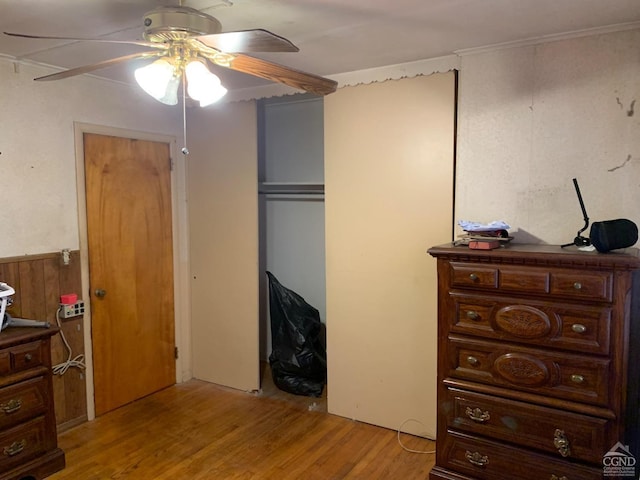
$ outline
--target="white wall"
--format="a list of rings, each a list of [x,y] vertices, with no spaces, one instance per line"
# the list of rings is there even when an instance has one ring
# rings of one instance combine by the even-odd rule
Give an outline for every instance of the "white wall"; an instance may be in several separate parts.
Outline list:
[[[4,233],[0,236],[0,257],[51,252],[65,248],[78,249],[79,243],[75,148],[74,141],[74,122],[80,122],[170,135],[180,131],[181,123],[178,109],[164,106],[135,89],[85,76],[50,82],[34,82],[33,78],[52,72],[45,68],[23,64],[14,65],[12,61],[0,58],[0,185],[3,206],[0,210],[0,224]]]
[[[635,100],[640,100],[640,29],[500,50],[482,52],[462,57],[460,73],[456,219],[487,221],[501,219],[510,224],[517,242],[570,243],[584,222],[571,179],[577,177],[589,217],[592,221],[628,218],[640,224],[640,104]]]

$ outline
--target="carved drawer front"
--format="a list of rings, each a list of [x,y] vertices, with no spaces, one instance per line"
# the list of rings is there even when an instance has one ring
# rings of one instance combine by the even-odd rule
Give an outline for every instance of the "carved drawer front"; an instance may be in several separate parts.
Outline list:
[[[12,371],[16,372],[25,370],[39,366],[43,364],[43,344],[40,340],[28,343],[14,346],[9,349],[9,355],[10,353]]]
[[[608,420],[559,410],[457,389],[449,389],[444,401],[440,403],[441,414],[445,416],[448,428],[492,438],[508,443],[544,451],[560,459],[565,458],[576,459],[597,464],[601,464],[603,456],[617,440],[609,440],[612,420]]]
[[[610,361],[603,357],[594,357],[540,350],[462,337],[450,336],[450,367],[449,376],[516,389],[569,400],[603,406],[608,406],[609,399],[608,390]]]
[[[0,471],[7,470],[16,465],[21,464],[33,457],[43,454],[50,446],[46,445],[45,422],[45,417],[37,417],[36,419],[0,433]]]
[[[511,299],[503,297],[489,298],[479,295],[451,294],[455,313],[452,319],[451,331],[458,333],[563,349],[582,353],[609,354],[610,347],[611,308],[592,305],[578,305],[522,300]]]
[[[603,476],[602,467],[589,467],[550,456],[484,439],[455,432],[449,432],[442,441],[442,453],[437,462],[440,466],[440,458],[444,458],[443,466],[466,475],[473,479],[486,480],[550,480],[554,479],[575,480],[602,480]]]
[[[45,412],[47,408],[47,383],[43,377],[37,377],[0,389],[0,429],[4,429]]]

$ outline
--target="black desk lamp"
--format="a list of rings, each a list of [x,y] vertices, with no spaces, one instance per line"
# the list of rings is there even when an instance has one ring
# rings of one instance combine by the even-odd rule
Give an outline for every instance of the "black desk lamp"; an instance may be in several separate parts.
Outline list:
[[[590,246],[591,242],[589,238],[583,237],[581,234],[587,229],[589,225],[589,221],[581,194],[578,183],[576,178],[573,178],[573,182],[577,195],[583,215],[585,223],[584,227],[578,231],[576,236],[573,242],[562,245],[561,244],[561,248],[573,245],[579,246]]]

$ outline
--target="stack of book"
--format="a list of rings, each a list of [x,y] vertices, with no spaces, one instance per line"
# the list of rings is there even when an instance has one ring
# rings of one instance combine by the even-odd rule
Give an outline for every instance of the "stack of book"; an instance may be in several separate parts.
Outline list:
[[[472,249],[479,249],[488,250],[500,247],[503,244],[510,241],[514,238],[508,235],[508,231],[504,229],[498,229],[494,230],[466,231],[457,237],[459,238],[454,243],[454,245],[465,245]]]

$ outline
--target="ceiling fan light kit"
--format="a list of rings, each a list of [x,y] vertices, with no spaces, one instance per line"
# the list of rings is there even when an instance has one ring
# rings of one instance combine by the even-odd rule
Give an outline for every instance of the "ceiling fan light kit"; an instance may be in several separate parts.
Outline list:
[[[263,29],[254,29],[221,33],[222,25],[216,18],[189,7],[178,6],[156,8],[145,15],[143,21],[144,27],[143,40],[110,40],[98,38],[83,38],[44,36],[3,32],[7,35],[23,38],[65,40],[138,45],[152,50],[115,58],[92,64],[74,68],[37,78],[36,80],[57,80],[94,71],[136,59],[161,57],[149,65],[149,69],[136,74],[136,79],[147,93],[166,104],[173,105],[177,104],[177,91],[174,99],[174,87],[184,75],[190,80],[184,70],[193,61],[200,63],[204,70],[199,65],[194,66],[193,89],[202,107],[220,98],[226,92],[215,75],[206,68],[206,61],[218,66],[272,81],[318,95],[328,95],[336,90],[338,82],[244,54],[246,52],[296,52],[300,50],[287,39]],[[158,85],[150,85],[151,79],[158,76]],[[203,93],[203,89],[212,89],[212,92]],[[174,71],[169,78],[170,66]]]
[[[193,99],[199,102],[200,107],[205,107],[217,101],[227,93],[227,89],[222,85],[219,78],[208,70],[204,62],[196,57],[186,62],[181,58],[163,57],[143,67],[136,69],[135,78],[140,87],[148,94],[157,100],[167,105],[176,105],[178,101],[178,91],[182,74],[186,77],[188,95]]]

